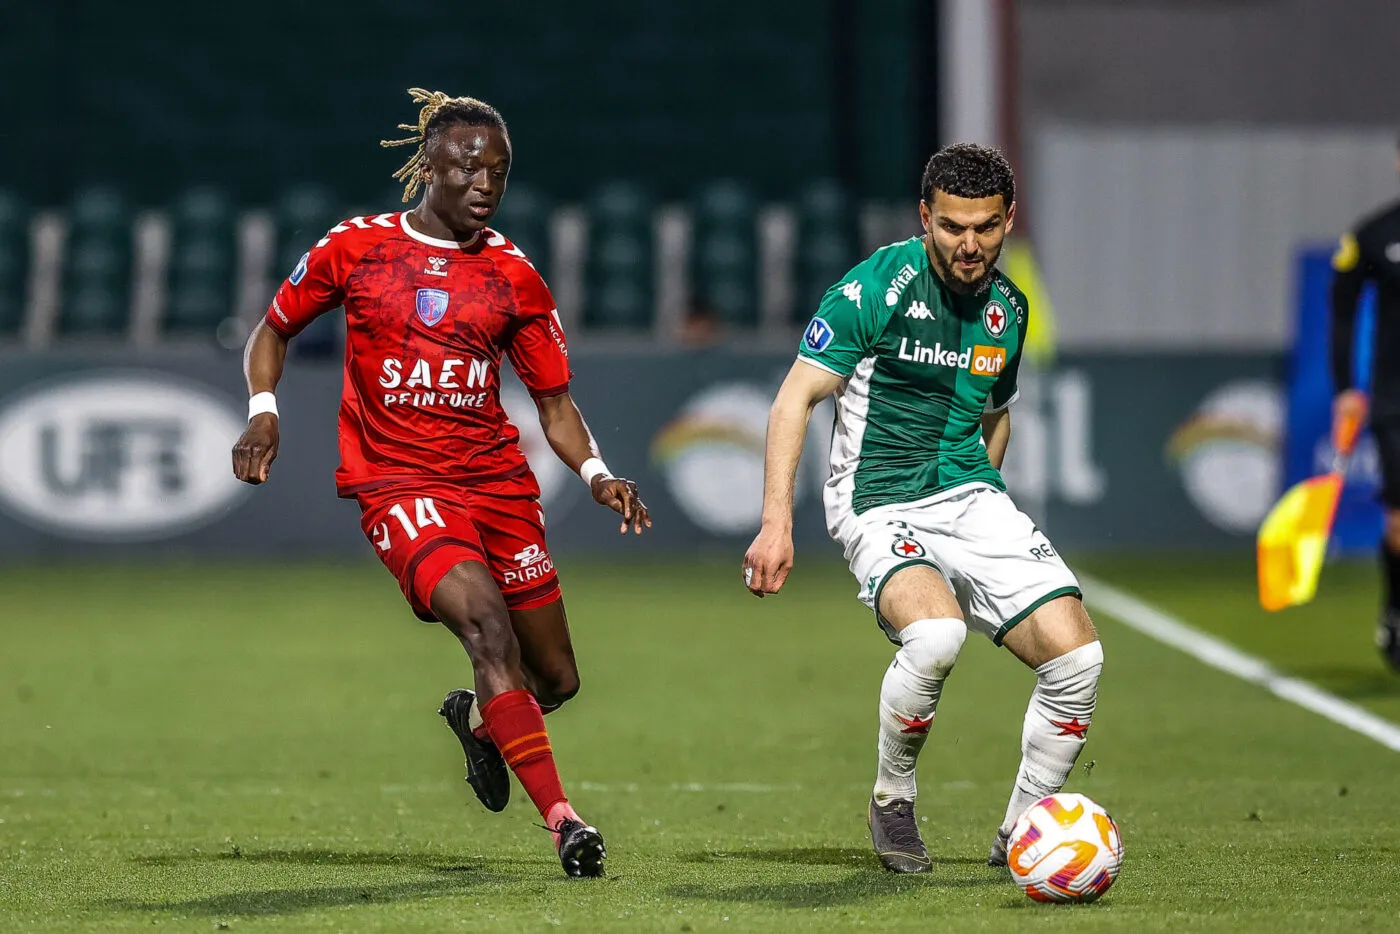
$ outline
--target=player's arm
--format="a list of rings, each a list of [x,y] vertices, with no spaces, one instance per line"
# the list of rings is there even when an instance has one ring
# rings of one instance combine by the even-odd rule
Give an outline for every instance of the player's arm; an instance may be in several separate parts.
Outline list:
[[[567,354],[567,344],[552,296],[539,274],[522,262],[507,266],[515,290],[520,320],[505,349],[512,366],[535,400],[542,428],[555,454],[587,483],[595,501],[610,508],[622,516],[620,532],[625,534],[630,526],[636,535],[651,526],[649,511],[640,498],[636,482],[613,475],[602,460],[598,447],[568,389],[571,376]]]
[[[1363,258],[1358,240],[1354,234],[1348,233],[1341,240],[1332,260],[1334,275],[1330,294],[1331,316],[1330,339],[1332,374],[1337,393],[1334,402],[1334,425],[1346,419],[1363,420],[1369,403],[1364,388],[1354,386],[1353,352],[1358,304],[1363,289],[1371,274]]]
[[[743,565],[746,587],[757,596],[779,592],[793,566],[792,517],[796,473],[812,412],[816,405],[833,394],[845,382],[843,377],[798,358],[783,382],[770,409],[765,448],[764,494],[761,530],[745,555]]]
[[[1011,433],[1010,407],[984,414],[981,419],[981,430],[988,457],[993,466],[1001,470]]]
[[[541,425],[554,452],[570,469],[585,479],[596,502],[609,507],[623,516],[620,531],[625,535],[630,525],[636,535],[652,525],[647,507],[640,498],[636,483],[627,479],[612,476],[602,459],[597,444],[571,395],[566,391],[535,399]]]
[[[304,255],[291,274],[280,286],[264,317],[253,330],[245,347],[244,372],[249,394],[249,424],[233,448],[233,472],[238,479],[251,484],[260,484],[268,479],[271,465],[276,458],[280,442],[279,420],[275,392],[283,373],[289,341],[319,315],[340,305],[344,301],[343,281],[352,261],[337,239],[329,235],[318,246]]]
[[[257,485],[267,480],[271,464],[276,458],[280,440],[279,417],[274,408],[267,410],[266,406],[270,399],[275,399],[275,391],[283,373],[289,340],[261,320],[254,329],[245,347],[244,372],[250,398],[250,419],[247,427],[233,449],[233,470],[237,479]]]

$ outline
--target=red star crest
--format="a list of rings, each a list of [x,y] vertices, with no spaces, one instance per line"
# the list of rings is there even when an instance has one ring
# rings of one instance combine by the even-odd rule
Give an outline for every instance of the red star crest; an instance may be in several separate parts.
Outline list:
[[[1005,333],[1007,326],[1007,313],[1000,303],[993,301],[987,304],[984,309],[984,325],[988,333],[995,338],[999,338]]]
[[[925,553],[923,546],[916,540],[906,537],[897,537],[892,546],[893,553],[897,556],[905,558],[912,558],[923,557]]]
[[[1090,724],[1086,723],[1081,723],[1076,716],[1070,722],[1065,722],[1050,720],[1052,726],[1060,728],[1061,732],[1057,735],[1063,736],[1072,735],[1080,739],[1085,739]]]
[[[907,719],[896,714],[896,718],[902,723],[905,724],[905,728],[900,731],[904,734],[927,734],[933,721],[933,715],[926,719],[920,719],[916,717],[911,719]]]

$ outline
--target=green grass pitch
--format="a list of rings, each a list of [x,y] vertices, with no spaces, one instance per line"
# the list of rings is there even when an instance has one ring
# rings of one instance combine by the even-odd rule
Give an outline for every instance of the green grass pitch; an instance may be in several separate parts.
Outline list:
[[[468,682],[466,659],[444,630],[415,623],[378,565],[31,567],[0,569],[0,931],[530,931],[1395,930],[1400,929],[1400,755],[1099,616],[1108,659],[1093,731],[1068,788],[1096,798],[1121,822],[1128,852],[1118,885],[1097,905],[1070,907],[1035,905],[983,862],[1016,768],[1022,712],[1034,679],[1007,654],[972,638],[950,682],[922,763],[920,808],[935,870],[924,877],[889,877],[870,854],[864,814],[874,770],[875,695],[891,650],[859,603],[843,566],[806,562],[780,597],[755,602],[740,586],[737,559],[715,565],[561,563],[584,678],[581,696],[548,720],[565,783],[580,811],[606,833],[610,855],[606,880],[566,881],[522,791],[500,816],[482,810],[463,781],[459,746],[434,711],[445,690]],[[1400,679],[1385,670],[1370,645],[1376,576],[1369,566],[1331,568],[1314,606],[1272,618],[1256,610],[1246,561],[1084,560],[1088,571],[1380,714],[1400,722]]]

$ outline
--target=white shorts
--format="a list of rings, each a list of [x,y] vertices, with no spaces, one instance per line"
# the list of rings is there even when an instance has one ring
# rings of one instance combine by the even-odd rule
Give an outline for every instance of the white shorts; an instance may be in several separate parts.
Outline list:
[[[984,485],[970,485],[917,503],[879,506],[859,515],[846,511],[830,528],[860,585],[859,599],[873,610],[881,627],[892,642],[899,644],[897,633],[878,611],[879,596],[887,580],[897,571],[912,565],[928,565],[942,574],[955,594],[969,628],[983,633],[999,646],[1005,634],[1040,606],[1062,595],[1082,596],[1078,581],[1045,536],[1005,493]]]

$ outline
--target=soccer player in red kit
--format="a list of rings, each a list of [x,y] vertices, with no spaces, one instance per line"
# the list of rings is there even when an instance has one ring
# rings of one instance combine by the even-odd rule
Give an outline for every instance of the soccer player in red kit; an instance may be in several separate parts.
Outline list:
[[[542,716],[577,693],[579,681],[555,568],[545,542],[539,489],[500,402],[499,369],[504,355],[535,400],[546,436],[555,453],[588,483],[595,501],[622,514],[621,531],[639,533],[652,522],[633,482],[610,475],[569,391],[567,347],[550,291],[524,254],[488,225],[504,194],[512,153],[507,127],[498,111],[480,100],[410,89],[421,110],[411,138],[382,145],[418,145],[415,153],[395,177],[404,182],[406,202],[422,187],[423,199],[409,211],[351,218],[333,227],[298,263],[249,339],[244,359],[250,398],[250,423],[233,450],[233,472],[248,484],[265,482],[278,449],[279,431],[274,391],[282,374],[288,342],[317,316],[343,304],[348,322],[344,388],[339,413],[338,494],[360,503],[363,531],[420,619],[441,621],[464,645],[473,667],[475,691],[452,691],[440,711],[463,744],[471,786],[485,806],[497,812],[507,805],[512,769],[551,830],[563,868],[571,876],[600,876],[606,854],[601,834],[578,817],[565,796]]]

